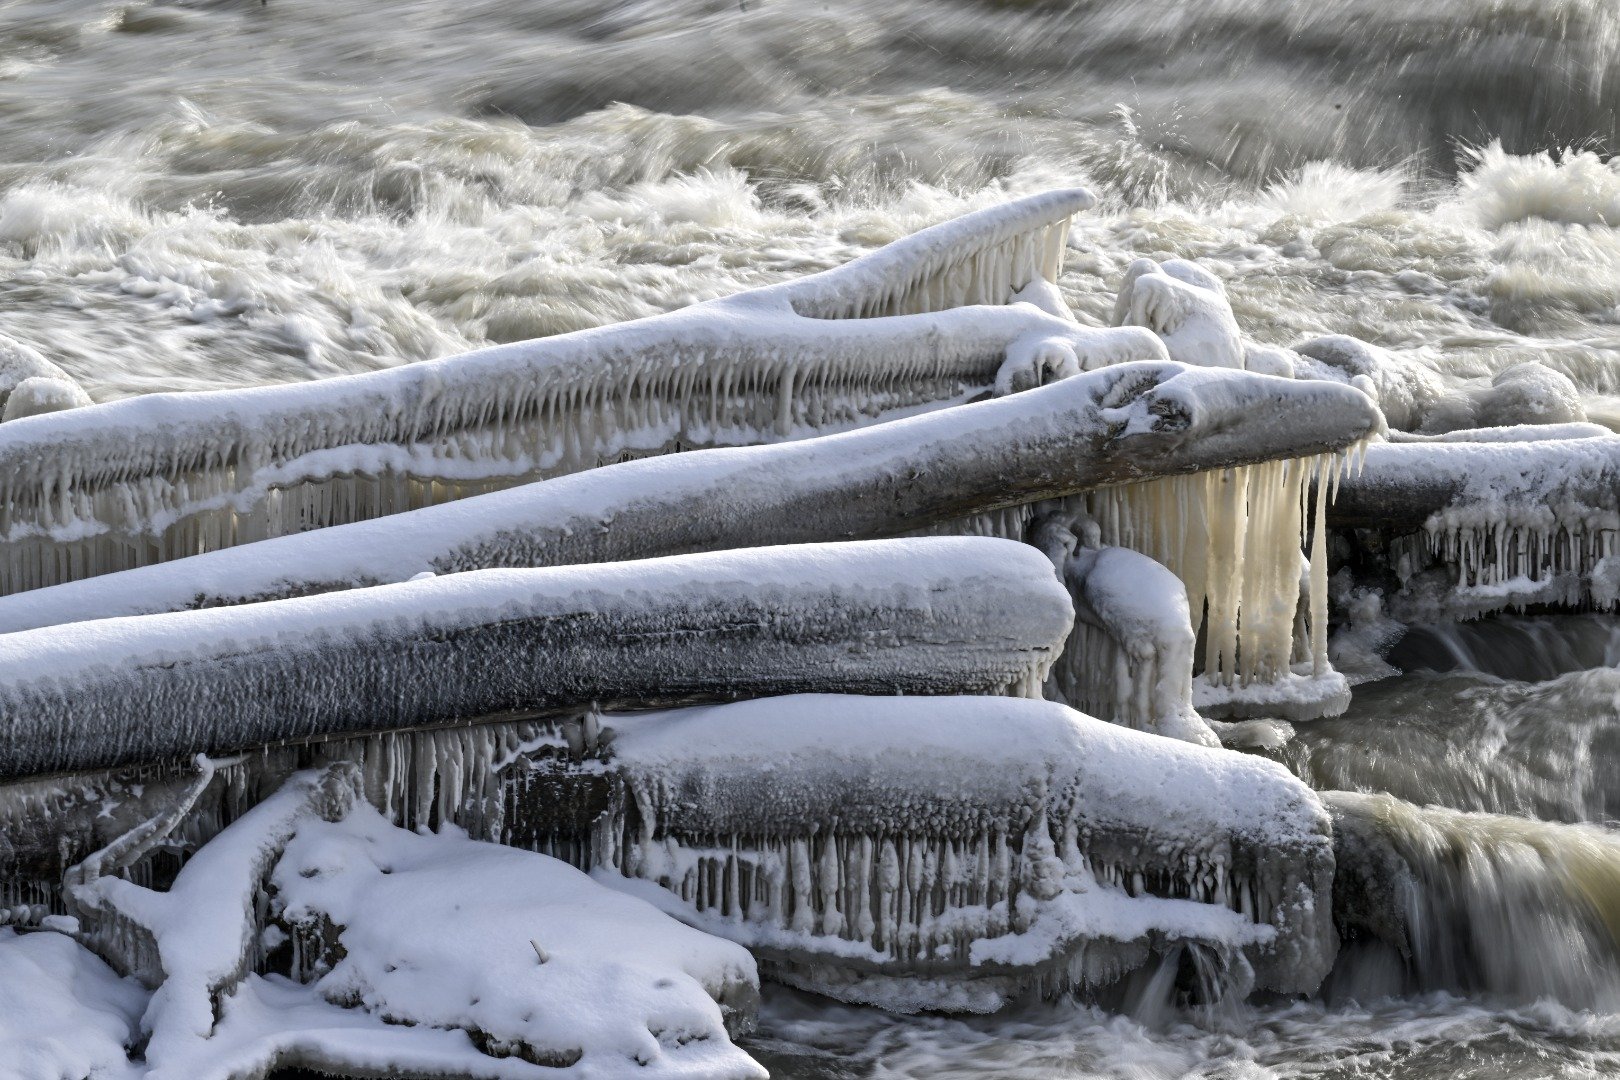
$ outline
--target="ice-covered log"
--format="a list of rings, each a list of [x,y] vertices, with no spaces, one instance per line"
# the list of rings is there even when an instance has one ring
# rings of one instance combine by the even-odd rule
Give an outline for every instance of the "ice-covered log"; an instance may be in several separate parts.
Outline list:
[[[66,887],[71,909],[81,926],[77,936],[122,972],[133,975],[155,991],[140,1020],[146,1038],[145,1059],[153,1075],[181,1080],[196,1075],[198,1044],[210,1039],[220,1019],[223,1005],[263,955],[262,924],[256,915],[265,880],[301,820],[317,816],[342,817],[358,796],[353,768],[335,767],[324,772],[301,773],[195,855],[165,893],[147,889],[124,878],[86,874]]]
[[[1053,993],[1103,987],[1165,948],[1191,941],[1223,959],[1230,989],[1241,997],[1251,982],[1286,992],[1311,990],[1330,965],[1335,946],[1327,903],[1333,862],[1325,812],[1308,789],[1273,763],[1105,724],[1053,703],[982,698],[899,699],[802,696],[605,720],[613,734],[603,768],[613,789],[593,834],[598,879],[629,878],[638,895],[657,896],[694,925],[748,945],[775,977],[825,993],[895,1009],[988,1010],[1029,987]],[[545,796],[547,771],[534,773],[535,798]]]
[[[1071,604],[1043,556],[1024,545],[982,538],[938,538],[703,554],[605,566],[475,572],[326,596],[58,627],[9,636],[0,657],[0,734],[7,747],[0,778],[109,766],[272,743],[475,720],[503,713],[676,703],[813,690],[865,693],[1037,693],[1071,625]]]
[[[72,1064],[95,1051],[97,1075],[163,1080],[245,1080],[298,1064],[337,1074],[446,1078],[539,1078],[579,1064],[578,1075],[608,1075],[633,1065],[646,1076],[764,1077],[764,1072],[728,1040],[750,1021],[758,981],[746,951],[682,926],[648,905],[608,891],[556,860],[447,835],[420,835],[391,826],[358,799],[360,769],[342,762],[325,770],[300,773],[197,850],[165,892],[84,869],[68,889],[77,917],[54,923],[143,980],[153,993],[115,981],[82,951],[53,958],[92,991],[82,1008],[97,1033],[123,1018],[124,1036],[107,1047],[32,1039],[43,1077],[86,1074]],[[304,985],[259,978],[291,952],[290,973]],[[124,1058],[124,1045],[141,1048],[137,1061]],[[110,1017],[90,1014],[107,997]]]
[[[1022,288],[1057,273],[1069,215],[1091,203],[1083,191],[1038,196],[933,228],[840,269],[643,320],[314,383],[204,393],[158,394],[7,424],[0,432],[0,594],[35,588],[293,532],[390,514],[640,455],[806,437],[1025,386],[1093,364],[1165,357],[1154,336],[1136,329],[1085,328],[1026,303],[1009,303]]]
[[[489,1058],[521,1060],[556,1069],[577,1066],[584,1075],[764,1080],[765,1071],[729,1040],[750,1025],[759,989],[754,961],[745,949],[683,925],[644,902],[604,888],[571,866],[546,856],[467,839],[454,833],[421,834],[397,828],[368,806],[357,806],[338,822],[302,822],[273,873],[272,917],[292,934],[293,977],[332,1004],[362,1009],[388,1023],[463,1032]]]
[[[1545,441],[1374,445],[1367,454],[1362,472],[1344,479],[1328,519],[1334,527],[1376,531],[1386,547],[1380,556],[1402,587],[1427,597],[1415,602],[1461,614],[1539,603],[1612,608],[1620,603],[1620,561],[1614,557],[1620,544],[1620,439],[1612,436]]]
[[[341,526],[0,599],[0,632],[81,620],[225,604],[403,580],[423,572],[609,561],[724,548],[892,536],[1109,485],[1108,543],[1144,550],[1184,577],[1200,611],[1207,588],[1238,588],[1244,568],[1234,556],[1205,572],[1206,546],[1261,527],[1271,539],[1283,536],[1269,515],[1249,515],[1249,474],[1204,472],[1159,497],[1138,480],[1339,451],[1365,437],[1379,423],[1376,409],[1363,394],[1347,386],[1146,362],[1112,367],[1008,397],[942,410],[839,435],[773,446],[712,450],[629,462],[378,521]],[[1293,466],[1255,505],[1298,501],[1297,480],[1316,467],[1308,461]],[[1206,495],[1225,507],[1210,533]],[[1219,609],[1236,635],[1237,600]]]

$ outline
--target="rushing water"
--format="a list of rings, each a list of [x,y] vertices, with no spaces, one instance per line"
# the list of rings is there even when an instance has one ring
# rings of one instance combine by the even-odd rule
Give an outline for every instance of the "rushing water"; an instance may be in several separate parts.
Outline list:
[[[828,266],[929,223],[1022,191],[1083,182],[1103,201],[1078,222],[1061,288],[1082,321],[1106,320],[1124,266],[1140,255],[1195,257],[1223,277],[1247,334],[1268,343],[1337,331],[1418,353],[1457,380],[1538,358],[1573,377],[1595,418],[1620,422],[1620,171],[1603,154],[1620,132],[1620,11],[1611,0],[625,0],[179,0],[8,0],[0,5],[0,299],[5,332],[40,347],[100,397],[325,377],[635,317]],[[801,1078],[1163,1076],[1578,1077],[1620,1070],[1620,1016],[1487,989],[1471,999],[1421,992],[1381,999],[1380,958],[1350,959],[1324,1003],[1271,1003],[1210,1017],[1169,1008],[1163,981],[1146,980],[1125,1015],[1033,1002],[987,1019],[898,1018],[773,990],[751,1047],[781,1076]],[[1301,725],[1279,755],[1320,787],[1391,792],[1411,802],[1576,823],[1620,817],[1620,633],[1597,618],[1418,632],[1393,653],[1407,674],[1360,688],[1346,718]],[[1555,862],[1564,841],[1535,834],[1522,849]],[[1471,818],[1448,837],[1520,827]],[[1409,821],[1414,852],[1440,818]]]

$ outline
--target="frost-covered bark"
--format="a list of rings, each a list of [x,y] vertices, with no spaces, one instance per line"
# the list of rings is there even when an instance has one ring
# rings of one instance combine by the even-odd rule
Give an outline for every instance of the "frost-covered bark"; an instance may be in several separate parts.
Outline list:
[[[29,589],[318,527],[373,518],[649,453],[803,438],[1028,385],[1090,365],[1165,357],[1158,340],[1140,330],[1084,328],[1029,303],[1008,303],[1026,285],[1057,276],[1069,215],[1091,204],[1084,191],[1042,195],[935,227],[840,269],[639,321],[315,383],[205,393],[151,395],[8,425],[0,433],[0,594]]]
[[[375,521],[352,524],[0,599],[0,630],[9,631],[73,621],[232,603],[403,580],[423,572],[600,562],[724,548],[891,536],[1108,485],[1119,493],[1148,478],[1342,450],[1366,436],[1379,423],[1376,408],[1352,387],[1157,363],[1120,365],[1000,399],[952,408],[843,434],[781,445],[706,451],[631,462]],[[1184,502],[1119,494],[1112,502],[1141,504],[1142,511],[1108,519],[1143,523],[1142,536],[1181,536]],[[1142,549],[1198,583],[1212,579],[1188,557],[1171,563],[1172,552]],[[1108,542],[1134,548],[1139,541],[1123,529]],[[1235,582],[1242,568],[1228,560],[1222,581]],[[1230,518],[1231,529],[1248,529],[1247,510]]]
[[[596,873],[639,879],[637,895],[659,896],[697,926],[748,945],[776,977],[834,995],[900,1009],[988,1010],[1029,986],[1051,993],[1106,985],[1173,942],[1199,942],[1219,954],[1240,997],[1250,980],[1286,992],[1311,990],[1326,971],[1335,950],[1328,901],[1332,862],[1325,814],[1310,791],[1273,763],[1104,724],[1053,703],[971,698],[906,699],[804,696],[614,719],[605,767],[615,790],[594,832]]]
[[[1458,442],[1379,445],[1369,449],[1363,470],[1344,479],[1328,519],[1335,527],[1362,531],[1348,536],[1393,579],[1401,594],[1392,610],[1418,617],[1455,616],[1539,603],[1615,608],[1620,596],[1620,439],[1611,436],[1528,442]]]
[[[139,762],[295,740],[473,720],[503,713],[674,703],[796,692],[1036,694],[1072,623],[1071,603],[1045,559],[1027,546],[987,539],[943,538],[749,551],[580,568],[483,571],[325,596],[44,629],[8,637],[0,666],[0,732],[8,748],[0,776],[13,777]]]

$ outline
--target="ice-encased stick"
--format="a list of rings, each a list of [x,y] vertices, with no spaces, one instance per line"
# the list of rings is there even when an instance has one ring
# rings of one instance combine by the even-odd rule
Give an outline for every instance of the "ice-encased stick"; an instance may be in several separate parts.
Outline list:
[[[1165,357],[1163,346],[1147,330],[1084,327],[1030,303],[1010,303],[1022,287],[1057,277],[1069,216],[1092,202],[1084,191],[1057,191],[946,222],[835,270],[641,320],[319,382],[214,392],[158,394],[0,424],[0,593],[34,588],[313,528],[382,516],[639,455],[794,438],[840,430],[989,393],[1010,365],[1036,371],[1054,358],[1098,364]]]
[[[1071,626],[1073,608],[1045,558],[1025,545],[983,538],[935,538],[709,554],[591,567],[488,571],[272,603],[72,625],[6,637],[0,656],[0,779],[152,761],[275,743],[584,707],[621,708],[813,691],[879,694],[1037,693]]]
[[[1113,484],[1339,450],[1364,438],[1379,422],[1375,405],[1350,386],[1164,363],[1134,363],[1101,369],[1022,393],[933,412],[833,436],[776,445],[711,450],[628,462],[379,520],[334,527],[0,599],[0,633],[76,621],[313,593],[477,568],[609,562],[695,551],[894,536],[961,518]]]
[[[615,793],[595,823],[593,861],[600,876],[619,875],[662,886],[688,922],[746,945],[780,978],[834,996],[897,1008],[984,1011],[1033,986],[1054,993],[1096,987],[1147,961],[1167,941],[1200,943],[1226,958],[1247,956],[1259,985],[1284,992],[1309,992],[1327,972],[1338,945],[1329,914],[1333,860],[1326,813],[1310,790],[1272,762],[1108,725],[1054,703],[992,698],[862,698],[809,695],[604,719],[613,734],[603,767]],[[545,799],[547,771],[537,771],[534,798]],[[511,818],[525,818],[521,793]]]
[[[1613,436],[1543,441],[1495,442],[1440,442],[1377,444],[1368,447],[1362,467],[1342,477],[1327,519],[1336,527],[1407,529],[1420,528],[1442,512],[1476,506],[1495,510],[1538,508],[1549,513],[1565,512],[1575,520],[1587,514],[1613,514],[1620,509],[1620,439]]]

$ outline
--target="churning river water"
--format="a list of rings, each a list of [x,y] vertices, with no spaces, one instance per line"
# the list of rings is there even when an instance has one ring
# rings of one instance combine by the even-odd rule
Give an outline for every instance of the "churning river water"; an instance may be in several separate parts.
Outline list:
[[[0,329],[43,350],[99,398],[327,377],[642,316],[832,265],[935,221],[1046,186],[1086,184],[1102,201],[1077,222],[1061,287],[1082,321],[1105,322],[1123,269],[1138,256],[1195,258],[1222,276],[1247,335],[1266,344],[1337,332],[1420,354],[1460,381],[1536,359],[1572,377],[1595,419],[1620,420],[1620,171],[1605,156],[1620,131],[1620,6],[1606,0],[507,0],[3,0],[0,12]],[[1505,1077],[1602,1076],[1620,1071],[1620,986],[1596,960],[1575,994],[1515,968],[1502,995],[1347,978],[1320,1001],[1253,1004],[1215,1014],[1175,1011],[1150,976],[1121,1014],[1032,1002],[987,1019],[903,1018],[772,991],[750,1048],[781,1077]],[[1612,620],[1416,635],[1400,651],[1407,674],[1360,687],[1349,717],[1300,726],[1278,755],[1318,786],[1392,792],[1412,802],[1591,826],[1590,846],[1620,800],[1620,658]]]

